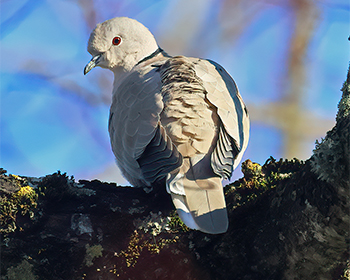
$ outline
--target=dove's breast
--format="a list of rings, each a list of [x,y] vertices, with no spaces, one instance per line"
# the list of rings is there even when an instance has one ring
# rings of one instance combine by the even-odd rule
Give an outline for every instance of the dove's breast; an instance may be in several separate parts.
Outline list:
[[[109,127],[109,131],[112,149],[116,157],[118,165],[129,182],[136,186],[148,185],[148,183],[144,181],[141,169],[137,161],[144,151],[146,147],[155,135],[159,124],[159,115],[163,109],[162,97],[160,91],[160,78],[159,74],[154,67],[148,67],[140,72],[136,71],[132,73],[121,82],[119,86],[114,88],[112,104],[110,110]]]

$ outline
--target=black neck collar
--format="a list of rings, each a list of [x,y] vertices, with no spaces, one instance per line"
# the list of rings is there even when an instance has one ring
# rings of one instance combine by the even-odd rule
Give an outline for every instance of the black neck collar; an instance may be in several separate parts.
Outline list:
[[[139,61],[136,65],[138,65],[154,57],[163,51],[159,46],[158,49],[155,51],[150,55],[146,57]]]

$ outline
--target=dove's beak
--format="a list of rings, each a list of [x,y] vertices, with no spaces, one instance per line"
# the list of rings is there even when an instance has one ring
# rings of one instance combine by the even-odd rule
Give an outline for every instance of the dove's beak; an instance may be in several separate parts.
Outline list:
[[[84,75],[85,75],[95,67],[97,66],[101,58],[102,54],[97,54],[99,55],[95,55],[85,67],[84,70]]]

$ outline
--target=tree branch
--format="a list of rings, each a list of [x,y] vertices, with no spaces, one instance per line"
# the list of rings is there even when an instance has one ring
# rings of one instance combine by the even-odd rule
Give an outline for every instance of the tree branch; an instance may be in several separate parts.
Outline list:
[[[349,73],[342,89],[343,93],[340,103],[335,126],[316,147],[312,157],[305,162],[297,160],[276,160],[271,158],[262,166],[248,160],[242,164],[243,178],[225,188],[230,224],[227,234],[209,235],[188,229],[175,214],[170,198],[163,186],[153,186],[152,192],[95,181],[82,181],[78,183],[64,174],[57,173],[41,178],[26,178],[6,174],[3,169],[0,176],[0,220],[2,236],[1,249],[1,279],[117,279],[216,279],[344,279],[349,276],[349,223],[350,159],[349,155],[350,105],[350,78]]]

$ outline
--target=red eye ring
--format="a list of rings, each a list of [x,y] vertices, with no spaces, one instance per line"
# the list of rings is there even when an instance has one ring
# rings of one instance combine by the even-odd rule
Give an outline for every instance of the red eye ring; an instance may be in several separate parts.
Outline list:
[[[119,45],[120,44],[122,40],[121,41],[121,37],[117,36],[118,37],[114,37],[112,41],[112,44],[115,45]]]

